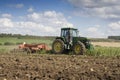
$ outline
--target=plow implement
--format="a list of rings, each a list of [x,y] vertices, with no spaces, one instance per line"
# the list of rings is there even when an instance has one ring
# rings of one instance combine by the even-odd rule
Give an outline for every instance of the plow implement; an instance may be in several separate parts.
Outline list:
[[[17,49],[13,49],[11,52],[16,52],[14,53],[21,52],[34,53],[39,52],[43,50],[47,51],[51,50],[49,46],[48,45],[44,43],[34,44],[30,44],[22,43],[24,44],[20,44]]]

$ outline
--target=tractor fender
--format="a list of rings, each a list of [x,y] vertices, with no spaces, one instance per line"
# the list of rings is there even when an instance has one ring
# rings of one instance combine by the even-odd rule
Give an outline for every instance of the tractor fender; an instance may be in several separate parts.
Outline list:
[[[65,43],[66,42],[64,38],[62,37],[58,37],[55,39],[60,39],[61,40]]]

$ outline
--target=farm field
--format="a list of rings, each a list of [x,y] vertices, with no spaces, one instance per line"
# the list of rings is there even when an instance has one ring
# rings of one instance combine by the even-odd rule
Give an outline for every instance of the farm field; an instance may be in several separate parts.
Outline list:
[[[0,54],[0,80],[119,80],[120,78],[120,57],[97,57],[89,56],[71,55],[57,55],[51,54],[53,55],[45,54]]]
[[[25,41],[27,43],[45,43],[51,46],[52,42],[52,40],[46,39],[24,39],[10,38],[9,40],[4,38],[2,38],[3,40],[0,39],[0,43],[2,43],[2,45],[0,45],[0,80],[119,80],[120,78],[120,51],[119,42],[92,42],[92,45],[93,43],[95,49],[90,51],[88,51],[83,55],[79,55],[67,54],[53,54],[45,52],[39,53],[30,54],[24,53],[13,53],[9,51],[13,50],[11,49],[18,48],[18,44],[15,43],[20,43],[21,43]],[[7,42],[12,43],[14,43],[15,44],[5,45],[3,44]]]
[[[0,5],[0,80],[120,80],[120,4],[119,0],[1,0]]]
[[[120,42],[93,42],[91,43],[95,46],[108,47],[120,47]]]
[[[96,56],[120,56],[120,42],[90,42],[93,44],[94,48],[94,50],[89,50],[91,51],[88,50],[85,55]],[[11,50],[16,49],[17,49],[19,44],[18,43],[22,44],[24,42],[31,44],[44,43],[46,43],[51,49],[52,41],[54,40],[46,39],[42,39],[44,38],[38,39],[20,39],[12,38],[9,40],[4,38],[3,42],[1,39],[0,42],[1,43],[3,44],[1,45],[0,46],[0,53],[9,53]],[[7,43],[11,43],[13,44],[9,44],[5,45],[6,41]],[[69,54],[68,52],[67,54]],[[70,53],[71,55],[71,52]]]

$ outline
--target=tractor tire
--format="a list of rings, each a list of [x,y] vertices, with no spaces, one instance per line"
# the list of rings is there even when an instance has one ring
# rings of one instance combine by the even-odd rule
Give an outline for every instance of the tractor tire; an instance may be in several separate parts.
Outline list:
[[[64,42],[62,40],[58,39],[57,39],[53,42],[52,47],[52,51],[55,53],[60,54],[58,53],[63,53],[64,49]]]
[[[86,52],[86,50],[85,46],[82,42],[78,41],[73,47],[73,50],[74,54],[79,55],[79,54],[82,55]]]

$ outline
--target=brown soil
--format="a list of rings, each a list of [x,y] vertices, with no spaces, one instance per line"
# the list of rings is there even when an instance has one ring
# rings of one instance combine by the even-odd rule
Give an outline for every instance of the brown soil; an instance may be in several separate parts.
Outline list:
[[[120,57],[93,57],[89,56],[71,55],[59,55],[37,54],[0,54],[0,80],[120,80]]]

